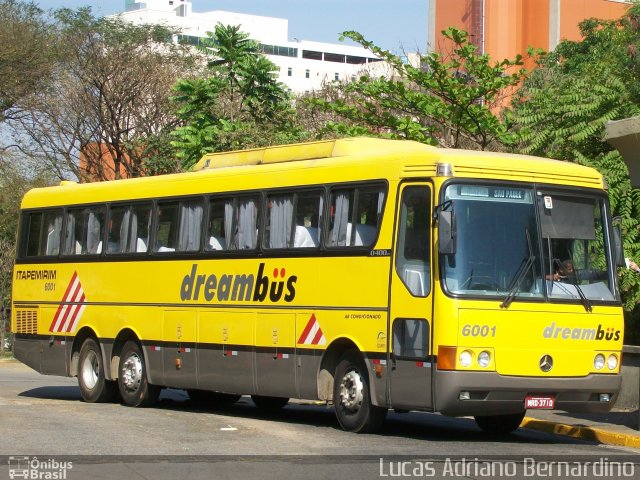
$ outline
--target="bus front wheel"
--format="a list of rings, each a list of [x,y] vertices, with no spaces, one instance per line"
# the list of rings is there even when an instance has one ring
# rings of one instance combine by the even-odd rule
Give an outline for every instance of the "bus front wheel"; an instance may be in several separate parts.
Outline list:
[[[103,359],[98,343],[92,338],[88,338],[83,343],[80,350],[78,372],[78,383],[83,401],[91,403],[101,403],[113,401],[117,395],[117,385],[115,381],[110,381],[106,379]]]
[[[520,425],[524,417],[526,412],[524,411],[520,413],[504,415],[482,416],[476,416],[474,417],[477,424],[484,432],[495,434],[506,434],[515,431]]]
[[[350,350],[343,355],[335,370],[333,393],[334,406],[338,422],[344,430],[361,433],[377,431],[382,425],[387,413],[387,409],[373,405],[371,401],[368,374],[364,361],[356,351]]]
[[[119,390],[124,404],[134,407],[144,407],[154,404],[158,399],[160,391],[160,387],[148,384],[147,375],[147,369],[142,352],[138,344],[132,341],[127,341],[123,347],[120,356],[118,382]]]

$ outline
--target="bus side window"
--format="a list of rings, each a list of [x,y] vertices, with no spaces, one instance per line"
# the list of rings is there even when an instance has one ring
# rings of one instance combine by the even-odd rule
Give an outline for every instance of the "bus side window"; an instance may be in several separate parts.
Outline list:
[[[385,197],[383,187],[376,186],[374,187],[356,187],[334,190],[331,195],[330,212],[330,227],[328,241],[328,247],[362,246],[371,247],[376,240],[381,222],[382,212]]]
[[[267,209],[268,211],[264,233],[264,247],[272,249],[283,249],[292,246],[292,233],[294,206],[294,198],[293,194],[280,194],[276,195],[269,195],[267,198]]]
[[[56,211],[33,212],[28,214],[28,218],[23,225],[25,230],[23,234],[25,246],[23,251],[26,257],[47,256],[58,255],[61,241],[62,219],[62,210],[54,210]]]
[[[120,253],[124,253],[126,245],[126,235],[122,236],[122,231],[124,228],[128,228],[128,221],[125,221],[125,216],[128,216],[130,206],[111,206],[109,210],[109,214],[107,238],[107,254]]]
[[[321,192],[304,192],[297,195],[295,220],[295,227],[293,244],[293,248],[315,248],[319,246],[321,232],[320,228],[322,224],[323,198]]]
[[[43,212],[34,212],[26,215],[26,219],[24,221],[23,226],[22,242],[25,246],[24,252],[26,257],[33,257],[41,254],[41,247],[40,247],[43,235]]]
[[[77,255],[82,253],[83,228],[84,218],[83,220],[84,210],[69,210],[66,215],[65,230],[63,246],[63,255]]]
[[[430,291],[430,257],[429,253],[430,237],[429,209],[430,200],[429,189],[425,186],[411,186],[403,189],[398,231],[398,243],[396,261],[396,271],[409,291],[416,296],[427,296]]]
[[[105,214],[104,207],[90,207],[79,209],[69,209],[66,218],[66,225],[63,254],[68,255],[75,255],[98,254],[102,253],[102,240],[104,229],[104,224]]]
[[[156,244],[154,251],[161,253],[174,252],[194,252],[200,249],[203,215],[203,202],[201,198],[190,200],[163,202],[159,202],[157,210],[157,227],[155,240]]]
[[[138,204],[130,205],[112,205],[109,210],[109,226],[107,236],[107,254],[130,253],[146,253],[149,240],[149,234],[151,218],[151,204]]]
[[[174,201],[172,202],[158,202],[157,213],[157,217],[155,243],[154,251],[161,253],[175,252],[177,247],[178,233],[179,202]]]
[[[105,222],[105,211],[104,207],[93,207],[87,209],[85,218],[86,222],[86,254],[101,254],[103,246],[103,237]]]
[[[131,225],[132,229],[129,236],[130,240],[130,252],[143,253],[147,252],[149,243],[149,238],[151,226],[151,204],[142,204],[140,205],[134,205],[131,210],[132,214]]]
[[[44,214],[43,223],[45,226],[46,239],[42,242],[41,249],[44,245],[44,252],[40,253],[48,256],[49,255],[58,255],[60,250],[62,225],[62,211],[57,212],[47,212]]]
[[[205,250],[210,251],[218,251],[227,249],[227,239],[233,237],[233,222],[234,218],[233,211],[234,208],[232,199],[223,199],[215,198],[210,200],[209,207],[209,215],[207,231],[208,238],[205,242]]]

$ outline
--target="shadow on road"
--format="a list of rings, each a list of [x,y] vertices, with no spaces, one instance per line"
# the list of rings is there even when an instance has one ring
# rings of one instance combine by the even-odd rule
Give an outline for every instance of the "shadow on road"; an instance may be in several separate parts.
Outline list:
[[[397,413],[390,411],[383,427],[376,435],[390,438],[405,438],[445,442],[458,442],[462,441],[474,443],[490,442],[503,442],[507,444],[533,443],[540,444],[575,444],[584,442],[566,437],[562,437],[524,429],[520,429],[510,435],[490,435],[480,430],[472,418],[451,418],[437,414],[417,412]],[[275,411],[260,409],[255,406],[249,396],[244,396],[232,406],[204,405],[191,401],[185,391],[174,389],[163,389],[159,402],[152,409],[164,410],[187,414],[217,415],[235,418],[243,418],[327,428],[339,429],[332,407],[321,404],[293,401],[283,408]],[[25,391],[18,395],[22,397],[70,401],[82,401],[78,386],[44,386]],[[100,405],[87,405],[88,408],[100,408]]]
[[[81,401],[82,399],[79,388],[76,386],[46,386],[42,387],[39,387],[22,392],[18,395],[21,397],[35,398],[57,400],[68,400]]]

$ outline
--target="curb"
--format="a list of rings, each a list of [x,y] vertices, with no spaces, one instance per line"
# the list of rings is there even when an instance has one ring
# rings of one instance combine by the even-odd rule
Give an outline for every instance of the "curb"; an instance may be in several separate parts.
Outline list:
[[[618,433],[603,429],[583,426],[575,426],[537,419],[530,417],[525,417],[521,423],[520,427],[574,438],[598,442],[603,444],[636,448],[640,448],[640,435],[622,433]]]

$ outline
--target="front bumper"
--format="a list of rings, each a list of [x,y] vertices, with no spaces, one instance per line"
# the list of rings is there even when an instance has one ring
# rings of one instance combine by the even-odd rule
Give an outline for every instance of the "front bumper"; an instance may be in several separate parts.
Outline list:
[[[485,415],[496,415],[523,412],[525,396],[532,394],[555,396],[555,409],[567,411],[594,412],[607,412],[614,406],[621,384],[621,375],[611,375],[593,374],[583,377],[526,377],[504,376],[491,372],[435,371],[435,410],[450,416]],[[470,400],[459,400],[462,391],[470,393]],[[600,395],[604,393],[610,394],[609,402],[600,401]]]

